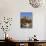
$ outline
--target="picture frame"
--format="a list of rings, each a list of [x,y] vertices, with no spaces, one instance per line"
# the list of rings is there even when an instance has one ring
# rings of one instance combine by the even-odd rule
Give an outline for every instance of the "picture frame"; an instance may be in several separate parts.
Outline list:
[[[20,27],[23,28],[32,28],[32,12],[21,12],[20,15]]]

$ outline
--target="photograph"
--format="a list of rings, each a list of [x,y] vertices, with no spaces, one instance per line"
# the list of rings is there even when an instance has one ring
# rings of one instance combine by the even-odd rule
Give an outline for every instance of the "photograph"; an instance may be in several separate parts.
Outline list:
[[[32,12],[21,12],[20,15],[20,24],[21,28],[32,28]]]

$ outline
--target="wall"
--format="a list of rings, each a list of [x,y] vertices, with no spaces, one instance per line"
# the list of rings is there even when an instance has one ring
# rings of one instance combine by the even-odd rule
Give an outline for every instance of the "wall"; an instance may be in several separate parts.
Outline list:
[[[0,18],[1,20],[4,16],[8,17],[12,17],[13,18],[12,22],[13,20],[12,25],[10,31],[8,31],[8,35],[9,33],[11,38],[12,36],[14,40],[16,37],[16,40],[28,40],[30,38],[28,37],[32,37],[35,33],[36,34],[38,39],[40,40],[44,40],[45,38],[45,33],[46,35],[45,30],[46,30],[45,26],[46,28],[45,23],[45,17],[46,13],[44,12],[46,12],[46,8],[41,7],[39,8],[35,8],[31,7],[28,0],[0,0]],[[20,26],[20,12],[23,12],[21,11],[28,12],[32,12],[33,14],[33,28],[31,29],[21,29]],[[0,40],[1,39],[3,38],[4,40],[4,37],[0,36]],[[1,35],[3,35],[1,33],[5,34],[1,31],[0,34]]]

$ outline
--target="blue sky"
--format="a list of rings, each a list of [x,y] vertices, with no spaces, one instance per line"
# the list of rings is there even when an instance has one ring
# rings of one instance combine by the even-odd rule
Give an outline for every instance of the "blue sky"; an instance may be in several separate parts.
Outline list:
[[[32,17],[32,12],[21,12],[21,14],[20,12],[21,16],[28,16]]]

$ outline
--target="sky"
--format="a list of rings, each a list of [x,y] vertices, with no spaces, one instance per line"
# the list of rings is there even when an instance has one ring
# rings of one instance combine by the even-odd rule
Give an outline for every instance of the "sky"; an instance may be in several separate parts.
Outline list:
[[[32,18],[32,12],[21,12],[21,14],[20,12],[21,16],[31,16]]]
[[[21,12],[20,14],[22,19],[24,16],[27,16],[27,19],[32,19],[32,12]]]

